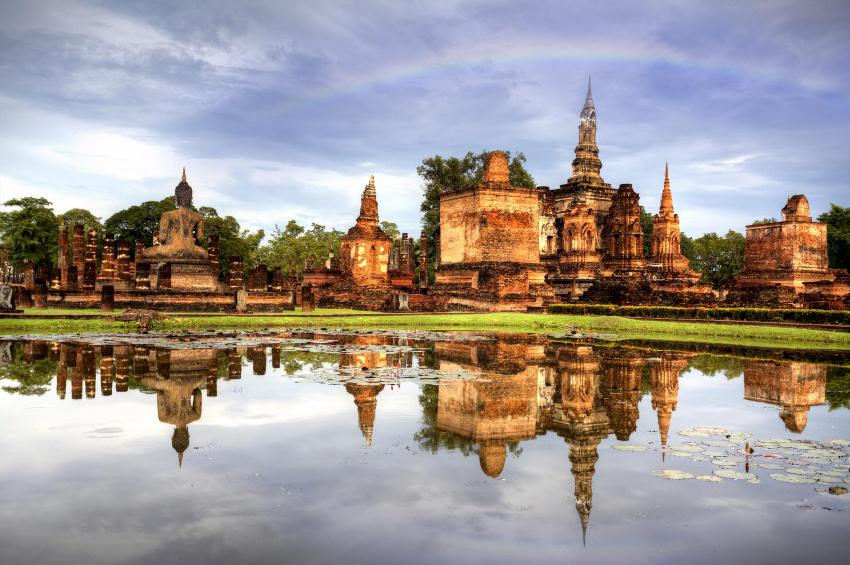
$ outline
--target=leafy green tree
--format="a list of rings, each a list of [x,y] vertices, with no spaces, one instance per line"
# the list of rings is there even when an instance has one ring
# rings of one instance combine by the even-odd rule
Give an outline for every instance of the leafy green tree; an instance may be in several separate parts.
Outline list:
[[[693,255],[690,266],[702,274],[702,280],[710,283],[718,288],[741,272],[744,262],[745,239],[743,235],[733,230],[729,230],[725,236],[719,236],[715,233],[709,233],[693,240]]]
[[[753,221],[751,225],[761,225],[766,224],[775,223],[779,220],[773,217],[767,218],[768,217],[759,220]]]
[[[388,221],[381,221],[380,226],[382,230],[386,235],[392,239],[396,239],[400,237],[401,233],[396,223]]]
[[[89,211],[81,208],[73,208],[56,217],[60,225],[64,224],[70,227],[77,223],[84,224],[86,233],[91,228],[96,228],[101,235],[103,230],[103,225],[100,221],[100,219]]]
[[[164,212],[176,209],[173,195],[158,201],[152,200],[118,211],[107,219],[104,224],[104,232],[114,234],[115,241],[125,241],[131,244],[137,241],[142,242],[146,246],[152,246],[154,235],[158,233],[160,217]]]
[[[680,235],[680,248],[683,255],[688,258],[692,268],[693,268],[693,262],[695,254],[694,245],[694,239],[682,232]]]
[[[252,232],[248,230],[243,230],[237,220],[232,216],[220,217],[214,207],[202,207],[197,210],[204,218],[204,229],[205,241],[201,243],[208,246],[209,236],[214,234],[219,236],[219,255],[220,269],[223,274],[228,272],[230,258],[234,256],[242,257],[243,265],[250,268],[257,264],[257,253],[265,234],[263,229]]]
[[[340,240],[344,233],[338,230],[328,230],[322,225],[313,223],[308,230],[294,220],[290,220],[283,229],[276,225],[269,242],[258,250],[258,262],[266,264],[270,267],[281,267],[288,269],[290,262],[294,263],[295,271],[299,272],[303,269],[305,261],[309,258],[316,261],[319,267],[332,251],[338,257]]]
[[[57,236],[57,219],[53,211],[51,202],[43,198],[27,197],[5,201],[4,206],[18,209],[0,213],[0,240],[8,252],[10,262],[19,268],[27,261],[31,261],[34,265],[51,267],[55,262],[58,247]]]
[[[841,207],[833,203],[829,211],[820,215],[818,221],[826,223],[828,232],[828,243],[829,265],[833,268],[841,268],[846,269],[850,268],[850,207]]]
[[[483,166],[488,151],[478,153],[469,152],[461,158],[455,157],[444,158],[438,155],[424,159],[416,171],[423,181],[423,200],[420,207],[422,214],[422,231],[427,235],[429,244],[427,251],[429,265],[434,265],[436,256],[436,241],[440,234],[439,217],[439,201],[441,193],[472,188],[480,182],[483,174]],[[510,182],[513,187],[534,188],[535,184],[533,177],[525,168],[526,156],[520,151],[513,158],[508,151]]]
[[[827,366],[826,397],[829,407],[829,412],[841,408],[850,409],[850,368],[843,367]]]
[[[651,251],[651,245],[653,232],[654,228],[653,223],[653,215],[645,210],[643,206],[640,207],[641,220],[641,224],[643,235],[643,245],[644,255],[649,258]]]
[[[3,385],[1,389],[8,393],[26,395],[42,395],[48,391],[53,377],[56,373],[56,362],[48,358],[26,362],[23,359],[24,342],[11,343],[11,362],[0,365],[0,380],[15,381],[15,385]],[[5,344],[0,343],[0,348]]]

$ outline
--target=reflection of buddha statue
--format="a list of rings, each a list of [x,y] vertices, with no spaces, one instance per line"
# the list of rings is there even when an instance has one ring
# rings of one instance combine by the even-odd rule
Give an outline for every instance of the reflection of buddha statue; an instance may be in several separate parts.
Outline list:
[[[161,422],[174,425],[175,429],[172,439],[172,446],[178,454],[178,462],[182,467],[183,452],[189,447],[189,439],[188,424],[200,420],[202,408],[202,398],[201,387],[206,383],[206,375],[188,374],[182,377],[176,370],[169,378],[163,378],[148,376],[141,379],[143,384],[157,393],[157,403],[158,417]]]
[[[208,252],[197,244],[203,237],[203,218],[201,214],[192,210],[192,189],[186,179],[185,168],[181,180],[175,190],[177,209],[163,213],[161,217],[158,238],[159,244],[145,249],[142,255],[146,261],[157,263],[162,262],[205,262],[209,260]]]
[[[504,441],[494,440],[488,440],[482,442],[479,446],[479,461],[481,469],[486,475],[494,479],[498,478],[503,470],[506,461],[507,449],[507,445]]]

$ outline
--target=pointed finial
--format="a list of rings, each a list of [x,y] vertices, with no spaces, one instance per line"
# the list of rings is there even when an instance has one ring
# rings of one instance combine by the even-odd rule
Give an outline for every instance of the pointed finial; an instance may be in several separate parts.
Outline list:
[[[183,453],[182,452],[178,452],[178,464],[179,468],[182,468]]]
[[[186,170],[184,166],[182,172],[181,182],[187,182],[187,179]]]
[[[592,98],[591,79],[589,74],[588,79],[588,85],[585,103],[584,104],[581,115],[583,117],[590,117],[595,115],[595,108],[594,103]]]
[[[375,182],[374,175],[370,175],[369,181],[364,190],[363,195],[365,197],[375,197],[376,195]]]
[[[588,78],[588,85],[586,98],[588,99],[592,99],[591,77],[589,73]]]
[[[669,176],[669,165],[665,162],[665,176],[660,207],[660,212],[672,214],[674,212],[672,198]]]

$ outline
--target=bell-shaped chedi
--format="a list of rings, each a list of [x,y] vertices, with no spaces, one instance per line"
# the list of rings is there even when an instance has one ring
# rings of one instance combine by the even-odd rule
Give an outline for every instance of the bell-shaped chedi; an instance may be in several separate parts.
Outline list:
[[[603,399],[612,428],[617,439],[621,441],[627,441],[636,429],[639,415],[639,403],[641,395],[641,374],[644,362],[639,355],[620,350],[614,350],[603,359],[602,370],[603,378],[601,382]]]
[[[763,361],[746,361],[744,367],[744,398],[748,400],[779,405],[781,418],[787,430],[794,433],[802,433],[807,423],[807,417],[810,406],[824,405],[826,385],[826,365],[796,362],[786,363]]]
[[[142,256],[144,262],[155,265],[168,271],[169,276],[163,276],[161,287],[165,285],[169,288],[183,290],[195,290],[212,291],[217,289],[217,280],[210,267],[209,254],[199,243],[204,237],[204,220],[202,215],[192,209],[192,187],[188,184],[184,167],[181,180],[175,189],[176,209],[162,214],[158,233],[153,246],[144,249]]]
[[[699,279],[700,275],[689,268],[689,260],[681,253],[681,234],[678,214],[674,213],[672,194],[669,176],[669,166],[665,165],[665,176],[659,212],[653,217],[653,230],[651,244],[651,255],[649,261],[650,268],[668,277],[678,277]]]
[[[373,310],[381,309],[390,296],[392,287],[389,272],[389,260],[393,242],[381,229],[379,223],[377,195],[374,176],[370,176],[369,181],[362,193],[361,198],[360,212],[355,224],[340,241],[339,278],[332,284],[324,288],[318,289],[318,304],[324,307],[352,307]]]
[[[596,140],[597,123],[596,118],[596,109],[593,101],[590,78],[589,77],[586,98],[580,115],[578,144],[575,149],[575,158],[572,163],[572,175],[568,182],[582,182],[592,184],[604,184],[601,174],[602,163],[599,157],[599,151]]]
[[[561,276],[569,277],[575,280],[587,280],[596,278],[601,258],[598,248],[598,240],[596,214],[593,208],[588,205],[583,197],[577,196],[563,213],[562,222],[562,251],[559,255],[559,262],[558,271]]]

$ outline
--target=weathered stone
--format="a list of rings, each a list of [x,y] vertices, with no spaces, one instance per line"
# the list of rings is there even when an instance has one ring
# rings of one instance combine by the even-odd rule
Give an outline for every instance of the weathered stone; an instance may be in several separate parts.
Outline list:
[[[39,278],[34,280],[33,297],[33,301],[35,309],[43,309],[47,307],[47,295],[48,289],[45,279]]]
[[[115,291],[114,286],[110,285],[103,285],[101,288],[101,296],[100,309],[103,311],[114,311],[114,303]]]
[[[313,286],[309,284],[301,288],[301,303],[303,312],[312,312],[315,308],[316,304]]]
[[[15,303],[15,293],[12,285],[0,284],[0,312],[13,312],[16,310]]]
[[[228,281],[229,287],[232,292],[243,288],[244,284],[243,279],[243,265],[242,258],[238,256],[231,256],[229,260],[229,266],[228,273],[229,271]]]
[[[244,313],[248,311],[248,291],[243,288],[240,288],[235,291],[235,308],[238,313]]]

